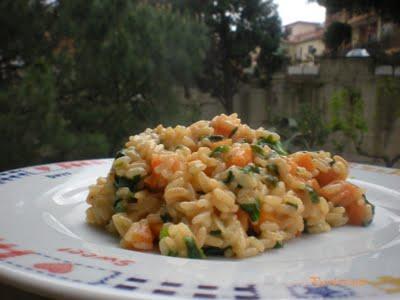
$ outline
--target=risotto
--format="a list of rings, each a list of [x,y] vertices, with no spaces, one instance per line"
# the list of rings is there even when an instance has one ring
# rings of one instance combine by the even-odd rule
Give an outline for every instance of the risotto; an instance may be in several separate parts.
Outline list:
[[[166,128],[161,125],[130,137],[124,148],[118,152],[106,178],[100,177],[95,185],[91,186],[87,200],[90,206],[87,210],[87,222],[102,227],[120,237],[120,244],[123,248],[138,250],[159,250],[162,255],[197,258],[216,255],[241,258],[253,256],[266,250],[282,247],[285,242],[306,233],[321,233],[346,224],[367,226],[373,221],[374,207],[367,199],[362,189],[346,181],[348,174],[348,163],[341,157],[324,151],[287,153],[282,147],[279,135],[263,128],[253,129],[242,123],[236,114],[216,116],[212,121],[199,121],[187,127],[179,126]]]

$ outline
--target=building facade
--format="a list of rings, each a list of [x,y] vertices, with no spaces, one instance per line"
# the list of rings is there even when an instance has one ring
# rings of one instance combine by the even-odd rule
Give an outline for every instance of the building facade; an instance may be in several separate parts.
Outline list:
[[[400,27],[393,22],[385,21],[377,14],[372,9],[370,12],[361,14],[353,14],[345,10],[343,10],[333,13],[327,9],[326,18],[326,26],[329,26],[333,22],[340,22],[349,24],[352,28],[352,35],[351,48],[363,48],[374,43],[379,43],[380,46],[388,52],[395,52],[400,51]]]
[[[321,24],[317,23],[298,21],[299,22],[292,23],[285,26],[286,37],[283,41],[283,44],[285,47],[292,64],[299,63],[313,62],[315,57],[322,55],[325,49],[325,46],[323,42],[323,36],[324,30]]]

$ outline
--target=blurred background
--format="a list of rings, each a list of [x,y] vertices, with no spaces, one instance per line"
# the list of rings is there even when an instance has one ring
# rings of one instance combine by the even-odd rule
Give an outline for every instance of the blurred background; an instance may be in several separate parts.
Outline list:
[[[114,156],[128,136],[161,123],[167,125],[188,124],[199,119],[212,118],[215,114],[237,112],[242,120],[254,127],[262,126],[277,131],[290,151],[324,149],[340,154],[352,161],[395,167],[400,167],[400,10],[395,0],[358,0],[354,1],[324,0],[313,1],[301,0],[213,0],[158,0],[91,0],[79,1],[1,0],[0,8],[0,170],[50,162]]]

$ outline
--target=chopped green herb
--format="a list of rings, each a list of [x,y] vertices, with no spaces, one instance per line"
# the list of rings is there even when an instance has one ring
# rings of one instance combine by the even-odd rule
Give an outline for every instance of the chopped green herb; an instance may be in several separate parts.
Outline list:
[[[372,203],[368,201],[367,197],[366,197],[364,193],[362,196],[364,199],[365,203],[371,205],[372,211],[372,216],[374,216],[375,212],[375,207]]]
[[[304,226],[303,233],[309,233],[308,228],[307,220],[305,219],[303,219]]]
[[[192,237],[184,237],[184,241],[187,248],[187,250],[188,258],[201,259],[206,257],[202,250],[203,249],[199,249],[195,241]]]
[[[282,143],[278,140],[274,140],[272,135],[267,136],[269,137],[262,137],[258,139],[257,144],[261,146],[268,145],[268,146],[279,154],[282,155],[288,155],[288,152],[283,148]]]
[[[138,199],[133,196],[130,196],[127,200],[128,203],[131,204],[136,204],[138,201]]]
[[[319,203],[319,197],[317,193],[311,186],[307,185],[306,186],[305,188],[309,195],[311,202],[314,203],[314,204]]]
[[[231,138],[235,135],[239,127],[235,127],[231,132],[228,137]]]
[[[261,137],[257,140],[257,144],[259,144],[261,146],[273,144],[276,142],[273,137],[273,135],[269,135],[266,137]]]
[[[269,163],[268,165],[267,163],[267,167],[266,165],[268,171],[273,175],[275,176],[279,176],[279,170],[277,165],[275,164]]]
[[[169,250],[167,254],[167,256],[176,257],[178,256],[178,252],[176,251]]]
[[[234,178],[233,172],[230,170],[228,172],[227,178],[223,181],[225,184],[229,184]]]
[[[248,165],[246,166],[241,169],[245,174],[254,173],[260,174],[260,170],[259,167],[252,165]]]
[[[172,217],[166,212],[167,213],[162,214],[160,217],[164,223],[166,223],[172,221]]]
[[[213,157],[217,156],[222,153],[227,153],[229,151],[230,147],[225,145],[221,145],[223,146],[219,146],[214,149],[210,154],[211,157]]]
[[[364,199],[365,203],[371,205],[372,213],[371,219],[367,221],[365,221],[361,224],[365,227],[369,226],[372,222],[375,214],[375,206],[367,200],[366,196],[365,195],[364,193],[362,196]]]
[[[260,217],[260,203],[259,199],[255,199],[257,200],[253,203],[248,203],[240,204],[240,208],[244,210],[249,216],[251,221],[254,222],[258,221]]]
[[[135,192],[136,190],[137,185],[140,181],[141,180],[141,176],[139,175],[134,176],[132,179],[129,179],[125,177],[115,175],[115,179],[114,184],[115,188],[118,189],[124,187],[128,187],[131,192]]]
[[[246,233],[247,233],[248,236],[253,236],[257,237],[259,235],[254,229],[252,226],[249,226],[249,227]]]
[[[211,142],[215,142],[222,141],[224,138],[224,136],[220,135],[212,135],[207,137]]]
[[[159,237],[159,241],[160,240],[168,236],[169,235],[168,228],[169,227],[163,226],[160,231]]]
[[[214,231],[210,231],[210,235],[217,236],[221,236],[222,233],[221,230],[212,230]]]
[[[283,247],[283,244],[280,242],[278,240],[273,248],[274,249],[278,249]]]
[[[126,155],[125,151],[126,150],[122,149],[118,151],[115,156],[115,159],[117,159]]]
[[[242,189],[244,187],[242,185],[238,184],[237,187],[238,189]]]
[[[296,209],[298,209],[298,205],[295,203],[290,202],[286,202],[284,203],[295,208]]]
[[[329,164],[331,167],[335,164],[336,161],[333,159],[332,160]]]
[[[221,248],[210,246],[205,246],[207,247],[203,247],[204,254],[208,256],[224,256],[224,251],[231,247]]]
[[[267,156],[265,154],[265,153],[264,149],[260,146],[255,144],[253,144],[252,143],[251,148],[253,152],[254,153],[263,157]]]
[[[274,187],[276,186],[279,181],[279,179],[275,176],[268,174],[264,177],[267,182],[268,183]]]
[[[125,208],[123,202],[123,200],[121,199],[117,199],[114,203],[113,208],[115,213],[118,213],[125,212]]]

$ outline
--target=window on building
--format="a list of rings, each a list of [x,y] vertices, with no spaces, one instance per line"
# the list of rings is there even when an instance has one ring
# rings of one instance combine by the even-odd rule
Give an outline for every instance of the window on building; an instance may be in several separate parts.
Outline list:
[[[309,45],[308,48],[308,54],[314,55],[315,54],[317,49],[312,45]]]

